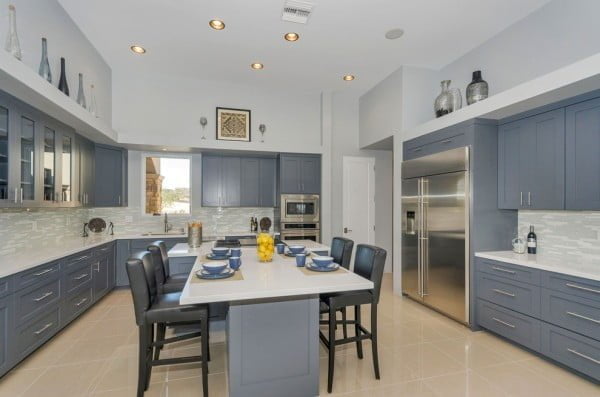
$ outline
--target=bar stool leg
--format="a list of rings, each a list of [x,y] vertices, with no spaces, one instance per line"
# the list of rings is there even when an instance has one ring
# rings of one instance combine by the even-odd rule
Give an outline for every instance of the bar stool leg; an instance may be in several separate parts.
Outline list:
[[[204,397],[208,397],[208,365],[209,343],[208,332],[209,334],[208,325],[208,318],[202,318],[201,323],[201,344],[202,366],[202,372],[203,394]]]
[[[158,324],[157,325],[157,341],[163,340],[165,339],[166,329],[166,324],[162,323]],[[155,348],[154,353],[154,360],[158,360],[160,355],[161,350],[163,349],[164,345]]]
[[[347,312],[346,307],[343,307],[341,311],[342,311],[343,332],[343,337],[346,338],[348,337],[347,330]]]
[[[329,311],[329,335],[328,374],[328,392],[331,393],[332,391],[334,371],[335,347],[336,339],[335,335],[336,329],[336,310],[330,306]]]
[[[355,336],[360,337],[361,335],[360,325],[361,323],[361,308],[358,304],[357,306],[354,306],[355,316]],[[357,355],[359,359],[363,359],[363,358],[362,340],[356,340]]]
[[[138,376],[137,397],[143,397],[145,389],[147,374],[148,349],[147,342],[148,341],[147,334],[147,326],[142,324],[139,328],[139,337],[138,368]]]
[[[378,358],[377,332],[377,304],[372,302],[371,309],[371,339],[374,370],[376,379],[380,379],[379,363]]]
[[[154,349],[152,345],[154,341],[155,333],[154,323],[146,327],[147,333],[146,339],[147,343],[146,364],[146,372],[145,391],[149,388],[152,370],[152,362]]]

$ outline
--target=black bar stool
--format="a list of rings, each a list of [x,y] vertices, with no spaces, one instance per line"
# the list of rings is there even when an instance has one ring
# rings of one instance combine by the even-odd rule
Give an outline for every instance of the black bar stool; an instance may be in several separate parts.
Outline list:
[[[171,275],[170,272],[168,252],[166,245],[163,241],[158,240],[149,245],[147,249],[152,253],[153,260],[155,264],[155,271],[157,287],[159,294],[175,292],[181,292],[188,278],[189,274],[183,273]]]
[[[354,243],[352,240],[340,237],[333,237],[330,252],[330,256],[333,257],[333,262],[338,264],[346,269],[349,269]],[[347,338],[347,311],[346,307],[342,307],[337,311],[340,311],[342,315],[343,337]],[[328,307],[323,303],[320,308],[320,313],[323,314],[328,313]],[[328,320],[321,320],[320,324],[329,324]]]
[[[142,397],[148,388],[150,381],[152,366],[180,364],[186,363],[201,362],[202,366],[203,396],[208,396],[208,327],[208,310],[206,305],[179,305],[180,293],[158,294],[156,285],[155,266],[152,260],[150,252],[139,252],[128,260],[126,266],[133,298],[136,321],[139,328],[139,359],[137,396]],[[201,355],[166,359],[159,359],[160,349],[166,344],[189,339],[195,337],[201,337]],[[201,331],[165,339],[164,336],[155,338],[154,324],[179,325],[199,324]]]
[[[334,370],[335,346],[350,343],[356,343],[358,358],[363,359],[362,340],[368,339],[372,340],[372,349],[374,370],[376,379],[380,379],[377,343],[377,306],[379,299],[383,273],[387,253],[384,249],[364,244],[358,244],[354,265],[354,272],[359,275],[370,280],[374,283],[374,288],[370,290],[354,291],[326,294],[320,300],[327,306],[329,315],[328,338],[320,331],[320,339],[328,350],[328,393],[332,392]],[[346,321],[347,324],[355,324],[355,336],[336,340],[335,335],[335,329],[338,322],[335,315],[336,311],[346,306],[354,306],[355,314],[355,319]],[[361,314],[360,309],[363,304],[371,304],[371,329],[370,333],[361,323]]]

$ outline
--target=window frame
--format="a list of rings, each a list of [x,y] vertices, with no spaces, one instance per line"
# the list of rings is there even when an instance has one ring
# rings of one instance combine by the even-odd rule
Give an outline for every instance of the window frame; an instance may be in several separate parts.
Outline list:
[[[170,158],[177,159],[185,159],[189,161],[189,188],[190,208],[189,213],[185,214],[172,213],[168,213],[169,217],[189,218],[192,214],[193,208],[193,190],[192,186],[193,178],[193,168],[192,166],[193,160],[191,155],[172,153],[150,152],[141,152],[141,170],[140,183],[141,191],[140,189],[141,210],[142,216],[149,217],[158,217],[158,215],[150,214],[146,213],[146,159],[149,157]],[[164,216],[164,212],[159,215]]]

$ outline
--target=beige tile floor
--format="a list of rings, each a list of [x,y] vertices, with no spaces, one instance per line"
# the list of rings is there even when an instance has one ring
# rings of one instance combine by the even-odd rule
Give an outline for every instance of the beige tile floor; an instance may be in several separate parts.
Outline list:
[[[345,345],[336,353],[334,395],[348,397],[419,396],[467,396],[471,397],[520,396],[536,397],[567,396],[600,396],[600,387],[485,332],[472,333],[464,327],[410,300],[392,294],[391,277],[386,276],[379,308],[381,381],[374,380],[369,342],[365,342],[365,356],[363,360],[357,359],[354,345]],[[135,396],[137,373],[137,329],[134,323],[130,292],[117,289],[0,380],[0,397],[35,396],[53,397],[90,396]],[[200,367],[194,364],[154,368],[150,388],[145,396],[201,396]],[[211,396],[226,396],[225,343],[211,344],[212,359],[209,378]],[[163,353],[168,356],[197,354],[199,347],[196,341],[186,341],[171,347]],[[326,351],[321,347],[321,395],[326,395],[327,364]],[[368,308],[362,318],[368,318]]]

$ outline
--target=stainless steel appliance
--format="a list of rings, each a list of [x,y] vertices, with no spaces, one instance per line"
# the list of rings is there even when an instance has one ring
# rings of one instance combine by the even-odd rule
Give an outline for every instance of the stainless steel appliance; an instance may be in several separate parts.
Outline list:
[[[402,162],[402,292],[410,297],[465,324],[469,324],[469,270],[470,264],[469,237],[470,193],[469,146]]]
[[[308,223],[286,223],[282,222],[280,228],[280,235],[282,241],[304,240],[311,240],[316,242],[320,242],[320,228],[318,222]]]
[[[319,195],[289,194],[283,194],[281,197],[281,209],[280,222],[287,222],[300,223],[307,222],[319,223],[319,207],[320,209]]]

